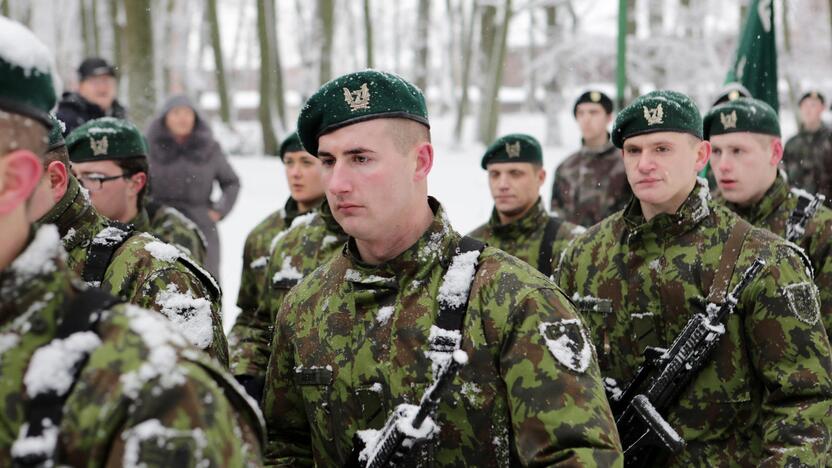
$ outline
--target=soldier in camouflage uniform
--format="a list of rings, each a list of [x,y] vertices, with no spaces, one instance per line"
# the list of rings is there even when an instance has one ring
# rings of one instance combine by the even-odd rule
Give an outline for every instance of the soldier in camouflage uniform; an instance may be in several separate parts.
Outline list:
[[[832,198],[832,130],[824,124],[821,118],[825,105],[825,98],[820,92],[811,91],[804,94],[799,101],[799,109],[801,124],[798,134],[789,139],[785,145],[783,159],[783,166],[788,176],[790,185],[805,190],[810,193],[820,193],[826,196],[827,206]]]
[[[260,299],[256,309],[251,314],[239,315],[229,336],[231,371],[255,399],[261,400],[276,317],[286,295],[300,280],[341,251],[348,238],[331,213],[328,204],[325,200],[320,207],[307,214],[298,216],[290,226],[272,239],[272,252],[268,262]]]
[[[117,301],[90,290],[68,270],[57,230],[51,224],[32,230],[25,205],[44,170],[39,155],[46,151],[45,136],[50,121],[46,113],[55,103],[48,50],[24,27],[0,16],[4,41],[26,45],[25,66],[14,61],[14,50],[0,51],[0,210],[0,351],[0,398],[4,403],[0,418],[0,466],[259,466],[263,420],[231,379],[217,364],[188,344],[166,321],[149,312]],[[77,332],[65,333],[73,325],[79,326]]]
[[[583,228],[563,220],[559,217],[550,217],[543,204],[539,191],[545,180],[546,173],[542,166],[542,151],[538,141],[533,136],[522,134],[511,134],[500,138],[487,148],[480,165],[488,171],[489,186],[495,205],[489,220],[468,235],[515,256],[536,268],[547,277],[551,275],[565,247],[574,236],[583,232]]]
[[[73,173],[79,181],[90,193],[91,202],[97,211],[109,219],[132,225],[140,232],[148,232],[163,241],[176,246],[192,259],[203,265],[205,259],[205,240],[201,231],[195,224],[174,208],[156,203],[148,204],[145,196],[150,185],[147,155],[147,144],[138,129],[129,121],[106,117],[87,122],[70,134],[68,138],[72,143],[69,150]],[[148,211],[149,207],[153,211],[152,218]]]
[[[820,316],[818,294],[810,273],[812,267],[800,250],[767,231],[751,227],[726,208],[711,201],[707,187],[695,177],[709,159],[710,145],[703,140],[702,120],[696,106],[687,96],[671,91],[656,91],[640,97],[618,115],[611,139],[623,152],[624,163],[635,197],[628,207],[588,230],[568,247],[557,273],[560,286],[574,298],[590,327],[605,382],[613,396],[631,380],[647,346],[666,348],[695,313],[706,313],[706,298],[716,289],[727,292],[755,259],[761,258],[767,264],[739,297],[736,311],[722,324],[724,332],[710,360],[690,382],[669,412],[663,416],[688,445],[661,466],[824,466],[830,446],[832,395],[830,347]],[[727,284],[714,284],[715,273],[723,256],[730,258],[733,252],[738,258],[725,266]],[[731,252],[724,247],[729,237],[738,238],[744,228],[749,229],[742,244]]]
[[[573,112],[582,132],[582,146],[580,150],[571,155],[558,166],[555,173],[551,199],[551,211],[569,222],[583,226],[591,226],[615,212],[623,209],[631,195],[620,156],[609,140],[607,129],[611,121],[613,105],[609,97],[600,91],[586,91],[576,100]]]
[[[267,464],[341,466],[350,454],[352,436],[359,430],[379,429],[390,411],[402,403],[417,403],[443,363],[432,344],[442,336],[466,352],[470,359],[449,385],[433,417],[440,431],[403,462],[403,466],[503,466],[563,464],[612,466],[621,463],[620,445],[586,332],[568,300],[537,270],[495,248],[485,248],[475,265],[455,254],[461,237],[452,229],[439,202],[427,196],[427,176],[434,160],[423,93],[396,75],[369,70],[342,76],[326,84],[309,99],[299,117],[298,132],[306,150],[322,159],[328,203],[336,220],[351,237],[340,253],[300,281],[286,296],[277,317],[263,403],[269,435]],[[436,326],[439,304],[466,300],[470,298],[460,330]]]
[[[59,230],[64,248],[68,253],[67,266],[84,279],[133,304],[160,312],[168,318],[198,347],[206,350],[224,365],[228,364],[227,342],[222,327],[220,289],[210,274],[174,246],[162,242],[147,233],[129,232],[125,225],[120,227],[97,212],[91,204],[88,193],[68,170],[69,158],[66,145],[59,143],[60,134],[54,131],[49,134],[50,149],[43,157],[45,172],[29,206],[30,220],[43,224],[56,224]],[[104,261],[90,263],[91,253],[96,247],[106,246],[105,255],[91,255]],[[109,246],[116,247],[109,258]],[[77,143],[81,139],[69,140]]]
[[[242,272],[237,301],[240,313],[229,337],[233,348],[246,339],[242,336],[248,334],[239,328],[255,313],[262,293],[268,261],[273,250],[271,244],[276,235],[289,227],[298,215],[309,212],[320,204],[324,196],[320,175],[320,162],[313,156],[304,151],[296,132],[292,132],[281,144],[279,151],[280,159],[284,164],[291,195],[282,208],[272,213],[257,225],[247,236],[244,247]],[[239,359],[233,355],[238,351],[232,350],[232,372],[236,375],[245,375],[246,364],[240,369],[234,368]]]
[[[808,214],[804,227],[790,226],[790,218],[798,219],[800,213],[810,206],[816,197],[800,189],[790,188],[782,174],[778,174],[778,166],[783,154],[779,123],[776,112],[765,102],[748,97],[713,108],[704,118],[704,134],[713,147],[711,162],[720,192],[720,201],[751,224],[768,230],[799,245],[811,261],[821,301],[821,317],[828,334],[832,331],[832,239],[832,211],[818,202],[817,211]]]

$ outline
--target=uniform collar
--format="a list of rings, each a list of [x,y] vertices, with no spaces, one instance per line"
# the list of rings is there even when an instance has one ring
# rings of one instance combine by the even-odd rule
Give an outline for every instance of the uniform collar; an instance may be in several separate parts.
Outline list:
[[[300,214],[298,205],[296,201],[290,196],[284,205],[283,212],[283,216],[286,227],[290,226],[293,220]]]
[[[761,200],[746,207],[742,207],[736,204],[724,201],[725,206],[732,210],[753,225],[757,225],[769,218],[788,198],[790,193],[788,185],[779,173],[774,182],[765,193]]]
[[[644,218],[639,201],[636,197],[632,198],[625,209],[623,215],[629,236],[633,238],[639,235],[651,233],[658,237],[675,236],[693,229],[709,216],[711,211],[709,206],[711,199],[707,182],[699,177],[693,189],[677,211],[673,214],[661,213],[647,222]]]
[[[453,230],[442,206],[434,197],[428,197],[428,202],[434,214],[433,221],[417,242],[395,258],[379,265],[370,265],[360,260],[354,238],[350,237],[345,249],[345,253],[351,265],[346,274],[346,280],[356,286],[385,287],[395,288],[409,281],[420,281],[428,277],[438,263],[444,268],[449,265],[453,255],[453,247],[459,242],[460,236]]]
[[[327,231],[335,235],[340,236],[346,237],[346,234],[338,223],[333,215],[326,199],[324,199],[318,209],[321,217],[325,224]]]
[[[543,205],[542,198],[539,197],[534,205],[519,219],[507,224],[501,224],[499,218],[496,208],[493,209],[489,224],[495,236],[507,239],[511,239],[532,233],[548,220],[549,216]]]
[[[71,252],[76,246],[88,243],[97,232],[99,221],[103,218],[94,209],[89,200],[87,191],[82,188],[75,177],[70,176],[67,191],[58,203],[42,218],[38,221],[37,225],[56,224],[66,250]]]

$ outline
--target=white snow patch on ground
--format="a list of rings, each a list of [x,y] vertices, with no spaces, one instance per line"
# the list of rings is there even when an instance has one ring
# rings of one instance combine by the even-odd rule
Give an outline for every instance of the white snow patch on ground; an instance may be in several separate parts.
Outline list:
[[[74,333],[65,339],[54,339],[35,351],[29,363],[24,379],[28,396],[33,397],[39,394],[53,391],[59,395],[63,395],[69,390],[75,379],[75,366],[101,344],[100,338],[93,332],[88,331]]]
[[[180,293],[176,284],[169,284],[166,289],[159,292],[155,301],[161,308],[161,313],[193,344],[201,349],[206,349],[211,345],[213,338],[211,304],[206,298],[196,298],[188,291]]]
[[[145,250],[149,252],[154,257],[160,260],[170,262],[174,262],[179,258],[181,251],[176,247],[170,244],[165,243],[161,241],[156,240],[145,245]]]

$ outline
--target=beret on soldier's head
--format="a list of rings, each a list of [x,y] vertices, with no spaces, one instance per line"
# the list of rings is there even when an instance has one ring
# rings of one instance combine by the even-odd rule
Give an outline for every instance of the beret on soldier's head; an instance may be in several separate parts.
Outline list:
[[[573,105],[573,116],[576,116],[578,105],[585,103],[596,103],[602,105],[602,106],[607,114],[612,113],[613,107],[613,102],[605,93],[595,90],[589,90],[580,95]]]
[[[542,150],[538,140],[531,136],[526,134],[510,134],[499,138],[487,148],[481,162],[481,168],[486,169],[489,164],[496,163],[505,163],[522,162],[542,165]]]
[[[820,91],[816,90],[809,90],[803,94],[799,100],[799,106],[805,99],[812,98],[819,99],[823,105],[825,102],[825,97]]]
[[[5,17],[0,16],[0,111],[22,115],[37,120],[48,129],[53,125],[49,118],[49,111],[54,107],[57,100],[54,79],[52,73],[52,55],[46,46],[26,27]]]
[[[696,105],[689,97],[679,92],[667,90],[657,90],[641,96],[619,112],[614,122],[611,139],[613,144],[618,148],[623,148],[624,142],[627,138],[644,134],[658,132],[674,132],[691,134],[701,139],[703,135],[702,118]]]
[[[746,132],[771,135],[781,137],[779,121],[776,111],[766,102],[752,98],[740,98],[733,101],[726,102],[711,109],[704,118],[704,138],[709,140],[711,136],[736,132]]]
[[[376,118],[403,118],[413,120],[429,127],[427,108],[423,94],[416,86],[395,74],[373,70],[366,70],[340,76],[325,84],[309,98],[301,110],[298,120],[297,131],[303,146],[311,155],[318,156],[318,138],[322,135],[352,124]]]
[[[279,156],[282,161],[286,153],[290,152],[305,151],[301,143],[297,132],[295,131],[285,138],[280,145],[279,150]]]
[[[73,130],[65,139],[71,162],[85,162],[103,160],[130,159],[137,157],[146,157],[148,153],[147,143],[138,128],[129,121],[110,117],[106,117],[92,120]]]
[[[48,115],[52,125],[48,135],[48,152],[65,146],[65,140],[62,133],[65,131],[65,124],[61,121],[51,114]]]
[[[743,85],[737,82],[731,82],[722,87],[713,104],[714,107],[725,102],[736,100],[736,99],[746,97],[752,97],[750,91]]]

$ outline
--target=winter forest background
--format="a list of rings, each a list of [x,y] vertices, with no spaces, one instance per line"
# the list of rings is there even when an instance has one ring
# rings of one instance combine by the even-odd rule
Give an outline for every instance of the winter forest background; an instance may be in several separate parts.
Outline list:
[[[319,85],[340,74],[369,67],[398,73],[426,90],[437,157],[431,179],[431,192],[442,201],[458,231],[467,232],[486,220],[492,208],[486,181],[478,163],[484,146],[498,136],[515,130],[533,134],[545,145],[545,166],[551,173],[541,196],[548,197],[554,166],[580,145],[580,136],[571,114],[574,100],[587,87],[601,88],[616,100],[617,39],[619,5],[626,5],[627,85],[623,101],[657,88],[670,88],[691,94],[703,110],[708,108],[722,85],[734,54],[750,0],[0,0],[0,13],[28,25],[53,51],[64,90],[75,90],[78,65],[84,57],[96,55],[110,60],[119,69],[119,100],[128,107],[130,119],[143,128],[171,94],[186,93],[196,100],[243,181],[236,209],[219,227],[223,245],[222,276],[226,328],[233,324],[243,242],[249,229],[284,202],[288,192],[278,160],[263,155],[275,154],[281,138],[294,129],[298,108]],[[763,0],[774,4],[778,54],[781,121],[786,138],[796,132],[795,108],[798,97],[811,86],[832,97],[832,0]]]

